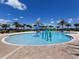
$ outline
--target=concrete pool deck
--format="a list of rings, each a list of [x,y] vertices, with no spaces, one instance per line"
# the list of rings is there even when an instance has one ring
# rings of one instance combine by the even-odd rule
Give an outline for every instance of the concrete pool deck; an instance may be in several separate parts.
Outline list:
[[[0,34],[0,59],[79,59],[79,56],[77,56],[70,53],[74,51],[71,49],[66,48],[66,47],[74,44],[79,45],[79,41],[78,43],[79,39],[79,34],[69,34],[76,39],[75,41],[63,44],[56,45],[44,46],[18,46],[8,45],[1,42],[2,38],[3,38],[9,35],[14,35],[12,34]],[[13,34],[17,34],[19,33],[15,33]],[[78,54],[79,52],[79,51],[77,52]]]

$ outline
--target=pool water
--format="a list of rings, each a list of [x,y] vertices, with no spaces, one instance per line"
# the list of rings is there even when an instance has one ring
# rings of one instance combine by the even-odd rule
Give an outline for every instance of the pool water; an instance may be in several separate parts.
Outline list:
[[[51,40],[48,40],[44,38],[42,38],[42,33],[38,33],[38,36],[36,36],[36,33],[28,33],[15,35],[10,36],[5,39],[6,42],[11,44],[20,45],[25,45],[23,46],[30,45],[45,45],[54,44],[67,42],[71,40],[73,38],[71,37],[66,35],[66,33],[58,32],[54,32],[50,33],[52,34]]]

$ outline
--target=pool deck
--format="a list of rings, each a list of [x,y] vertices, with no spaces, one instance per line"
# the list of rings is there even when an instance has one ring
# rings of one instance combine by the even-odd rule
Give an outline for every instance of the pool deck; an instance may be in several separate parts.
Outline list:
[[[18,46],[8,45],[1,42],[2,38],[3,38],[9,35],[14,35],[12,34],[0,34],[0,59],[79,59],[79,56],[77,55],[72,54],[71,52],[73,52],[73,49],[67,47],[70,46],[71,46],[75,44],[75,45],[79,45],[79,34],[70,34],[72,37],[76,39],[76,40],[73,41],[68,43],[56,45],[44,46]],[[19,33],[15,33],[13,34],[17,34]],[[79,53],[79,51],[76,52]]]

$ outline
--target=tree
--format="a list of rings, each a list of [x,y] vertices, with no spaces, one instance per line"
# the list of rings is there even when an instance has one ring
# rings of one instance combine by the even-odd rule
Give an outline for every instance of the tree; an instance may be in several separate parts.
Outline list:
[[[28,24],[27,26],[26,24],[27,27],[32,28],[32,26]]]
[[[56,26],[56,29],[59,30],[60,26]]]
[[[79,26],[79,23],[75,23],[74,25],[76,28],[76,30]]]
[[[34,24],[34,26],[32,26],[36,29],[35,30],[39,31],[40,28],[41,30],[43,25],[44,26],[39,17]]]
[[[18,30],[21,25],[17,22],[14,22],[13,25],[14,25],[16,30]]]
[[[55,27],[51,25],[48,26],[49,29],[53,29]]]
[[[2,29],[7,30],[7,28],[11,27],[10,26],[9,24],[1,24]]]
[[[64,25],[67,23],[65,20],[61,20],[57,23],[60,25],[61,25],[61,31],[63,32]]]
[[[1,23],[0,25],[0,30],[1,28]]]
[[[71,25],[72,24],[68,23],[64,25],[67,26],[68,29]]]
[[[25,30],[26,24],[20,24],[21,29],[24,30]]]

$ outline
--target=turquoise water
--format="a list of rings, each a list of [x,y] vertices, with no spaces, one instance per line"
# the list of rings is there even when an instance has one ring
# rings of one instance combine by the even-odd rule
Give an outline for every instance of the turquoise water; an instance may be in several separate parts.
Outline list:
[[[35,34],[37,33],[29,33],[16,35],[10,36],[4,40],[6,41],[6,42],[19,45],[43,45],[54,44],[67,42],[71,40],[73,38],[71,37],[66,35],[66,33],[58,32],[51,32],[52,36],[51,34],[51,38],[47,39],[42,37],[42,33],[38,33],[38,35]]]

